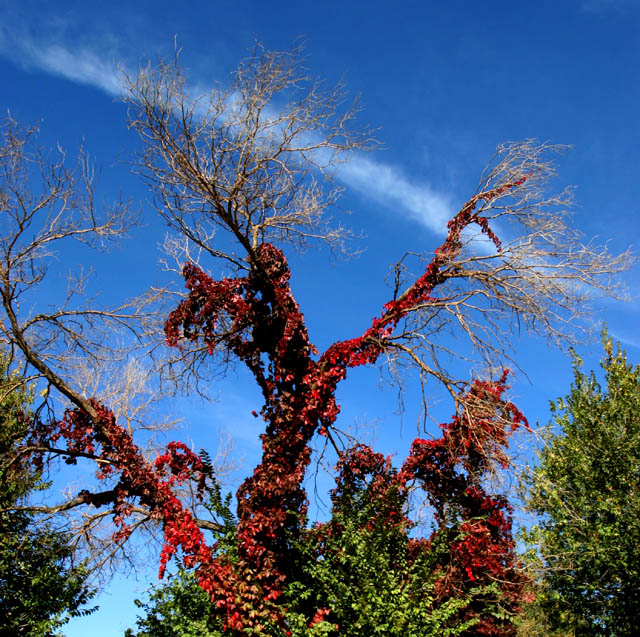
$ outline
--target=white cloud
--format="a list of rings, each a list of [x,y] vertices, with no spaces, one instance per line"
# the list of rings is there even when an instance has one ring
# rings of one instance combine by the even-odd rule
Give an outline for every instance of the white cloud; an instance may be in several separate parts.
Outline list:
[[[116,61],[105,58],[85,49],[73,52],[59,45],[53,45],[42,48],[35,48],[32,44],[29,48],[30,55],[25,61],[28,66],[34,66],[42,70],[75,82],[97,87],[112,95],[120,94],[122,87],[118,70],[116,66]]]
[[[0,54],[27,68],[35,68],[71,81],[99,88],[110,95],[118,95],[122,92],[121,73],[117,67],[126,69],[125,64],[118,57],[112,40],[95,41],[95,50],[86,46],[69,47],[62,44],[37,40],[25,33],[14,32],[8,36],[9,29],[0,29]],[[397,214],[406,216],[439,235],[446,233],[446,222],[452,215],[453,209],[450,199],[427,184],[417,184],[410,181],[401,169],[375,160],[360,154],[354,154],[349,161],[336,167],[336,177],[347,186],[383,205]]]
[[[453,207],[449,198],[426,184],[413,184],[399,169],[363,156],[356,155],[348,162],[337,167],[336,174],[341,181],[358,192],[402,213],[434,232],[442,236],[446,231],[446,222],[452,217]]]
[[[635,335],[631,335],[626,332],[622,331],[616,330],[609,328],[609,333],[615,340],[620,342],[629,347],[640,349],[640,340]]]
[[[5,24],[0,29],[0,54],[26,69],[35,69],[82,84],[96,87],[111,95],[121,94],[120,73],[117,66],[118,54],[108,39],[97,39],[91,47],[80,45],[72,47],[57,42],[63,37],[35,37],[15,24],[9,26]]]

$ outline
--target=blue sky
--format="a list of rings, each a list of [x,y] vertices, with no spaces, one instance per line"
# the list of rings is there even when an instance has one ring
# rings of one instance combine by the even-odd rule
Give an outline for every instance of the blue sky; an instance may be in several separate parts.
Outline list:
[[[406,251],[428,252],[440,244],[448,214],[473,193],[481,171],[499,142],[532,138],[574,146],[560,161],[558,185],[577,185],[575,225],[587,236],[609,244],[612,251],[640,247],[638,193],[640,158],[640,3],[636,0],[541,0],[537,2],[406,1],[244,2],[65,2],[0,1],[0,108],[26,124],[41,121],[41,144],[49,146],[59,142],[72,152],[83,138],[101,173],[99,196],[107,201],[122,192],[140,205],[146,223],[116,253],[95,262],[95,286],[106,299],[137,293],[159,277],[157,244],[165,233],[161,222],[153,216],[144,187],[123,162],[138,148],[134,133],[127,130],[116,66],[132,73],[142,61],[172,55],[175,37],[183,50],[181,59],[194,86],[225,85],[231,71],[258,38],[268,49],[288,49],[298,37],[306,42],[306,67],[332,84],[343,78],[350,92],[361,96],[360,122],[377,128],[382,150],[355,160],[338,175],[346,189],[341,205],[353,213],[345,220],[364,237],[354,246],[364,252],[349,261],[331,259],[322,249],[292,257],[293,284],[315,342],[321,349],[335,340],[359,335],[390,294],[383,281],[390,265]],[[212,387],[220,400],[213,404],[176,403],[174,407],[185,417],[185,429],[176,436],[194,440],[196,447],[215,447],[221,430],[232,432],[239,475],[250,471],[258,450],[256,422],[248,417],[258,395],[241,372]],[[404,453],[415,431],[417,399],[408,391],[405,414],[397,416],[394,390],[379,387],[376,371],[357,371],[341,390],[343,424],[376,424],[376,444],[386,451]],[[524,341],[518,345],[518,359],[530,380],[519,375],[512,393],[531,421],[546,421],[548,401],[569,390],[570,364],[566,356],[548,349],[544,343]],[[133,594],[153,579],[156,568],[153,564],[137,580],[117,578],[99,601],[103,609],[89,618],[74,620],[65,630],[70,637],[120,635],[134,619]],[[613,335],[622,341],[633,361],[640,360],[638,325],[640,283],[637,270],[624,276],[632,299],[625,304],[602,301],[598,320],[606,320]],[[582,348],[587,366],[596,366],[599,355],[597,344]],[[451,406],[437,403],[445,418]]]

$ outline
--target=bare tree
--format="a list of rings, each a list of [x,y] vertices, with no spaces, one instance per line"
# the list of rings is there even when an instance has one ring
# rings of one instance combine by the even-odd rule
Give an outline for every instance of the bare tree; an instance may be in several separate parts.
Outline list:
[[[423,380],[432,378],[444,384],[455,400],[467,379],[457,378],[446,368],[445,361],[465,357],[484,374],[517,364],[512,347],[522,332],[544,338],[549,344],[563,348],[576,342],[591,331],[594,303],[598,297],[624,298],[624,289],[618,274],[629,268],[635,260],[630,251],[614,254],[592,242],[584,243],[581,234],[572,223],[572,189],[568,188],[557,194],[547,192],[550,180],[555,174],[554,157],[566,147],[527,141],[500,145],[483,174],[475,195],[462,206],[458,218],[472,218],[477,231],[472,233],[469,227],[448,246],[423,259],[439,265],[438,288],[426,301],[415,305],[403,320],[402,326],[384,342],[392,375],[398,376],[398,368],[408,361],[417,367]],[[394,304],[413,292],[402,261],[395,266]],[[455,350],[442,344],[445,333],[457,337]]]
[[[349,129],[356,109],[338,110],[344,99],[341,86],[328,90],[306,77],[299,64],[300,49],[284,53],[264,52],[259,46],[235,74],[230,88],[193,95],[176,61],[143,69],[129,87],[130,123],[138,130],[147,149],[138,166],[154,193],[158,211],[178,235],[171,240],[172,254],[197,264],[204,255],[221,260],[215,271],[238,274],[255,268],[257,247],[268,242],[299,244],[312,238],[332,242],[346,237],[344,227],[331,228],[328,212],[339,194],[330,181],[332,168],[336,161],[348,161],[350,154],[376,146],[369,132],[358,134]],[[457,401],[469,378],[458,378],[446,363],[462,356],[487,373],[512,363],[512,337],[524,330],[560,346],[573,342],[588,326],[588,319],[596,293],[612,296],[622,293],[617,275],[634,261],[629,252],[613,256],[606,248],[584,241],[571,222],[572,191],[549,194],[547,185],[555,173],[553,157],[566,148],[530,141],[502,144],[483,173],[475,195],[461,207],[457,223],[466,227],[450,244],[420,258],[438,264],[438,289],[403,316],[402,323],[383,343],[391,374],[400,381],[405,365],[417,367],[423,380],[436,379]],[[416,292],[406,266],[407,254],[395,267],[394,304]],[[208,357],[207,347],[183,343],[180,366],[197,376],[199,367]],[[454,351],[445,345],[447,332],[459,338]],[[219,342],[224,344],[225,317],[220,316]],[[217,353],[225,360],[229,353],[222,345]]]
[[[74,240],[97,250],[105,250],[124,237],[137,218],[126,201],[117,201],[112,209],[98,212],[94,203],[94,174],[87,155],[81,150],[76,168],[68,168],[64,152],[60,149],[52,161],[35,144],[36,129],[23,130],[10,118],[2,127],[2,145],[0,149],[0,203],[2,210],[2,226],[0,238],[0,279],[3,315],[0,319],[0,338],[3,345],[18,360],[23,358],[25,374],[31,378],[41,378],[56,386],[64,387],[80,359],[94,362],[122,357],[122,353],[111,345],[113,332],[124,328],[136,339],[145,332],[144,325],[151,315],[144,310],[152,300],[148,295],[113,307],[101,308],[84,294],[88,275],[81,270],[70,273],[66,292],[49,311],[34,306],[35,295],[49,282],[48,271],[60,252]],[[70,387],[67,399],[73,400]]]
[[[358,104],[345,105],[346,96],[342,86],[326,89],[321,82],[310,80],[300,65],[300,48],[287,52],[266,52],[258,45],[253,54],[236,70],[229,88],[217,88],[202,96],[192,95],[176,58],[172,63],[146,67],[130,82],[126,101],[129,105],[130,123],[140,134],[147,150],[139,166],[155,194],[158,211],[171,227],[213,257],[222,257],[232,269],[246,270],[245,258],[264,242],[290,242],[300,244],[311,238],[319,238],[336,246],[350,233],[340,225],[332,227],[326,213],[341,191],[336,187],[323,187],[335,162],[347,160],[350,150],[374,148],[375,143],[369,132],[355,132],[351,126]],[[217,231],[223,235],[212,242]]]
[[[160,447],[151,434],[174,427],[178,421],[151,411],[161,397],[156,375],[145,355],[158,344],[157,318],[165,290],[153,290],[113,307],[102,307],[86,293],[89,276],[82,271],[70,273],[66,290],[47,308],[38,297],[45,291],[61,290],[52,280],[50,267],[73,240],[101,251],[126,238],[129,229],[139,221],[128,202],[119,200],[109,210],[97,211],[94,201],[94,174],[87,156],[82,150],[75,168],[70,168],[60,147],[52,160],[36,143],[37,129],[22,129],[11,117],[2,125],[0,149],[0,292],[2,303],[0,314],[0,344],[13,369],[20,369],[23,384],[38,388],[39,402],[34,406],[33,427],[61,419],[67,409],[79,408],[95,417],[94,398],[107,405],[130,435],[145,429],[144,455],[151,458]],[[81,558],[89,558],[93,571],[117,563],[136,564],[135,548],[127,548],[128,533],[114,543],[113,507],[87,506],[87,499],[80,492],[90,485],[70,486],[61,498],[50,494],[47,503],[29,503],[21,507],[42,514],[42,522],[55,515],[57,525],[69,532]],[[23,457],[36,457],[51,470],[58,459],[74,464],[78,459],[106,466],[110,460],[32,437],[19,451],[18,457],[4,458],[0,473]],[[161,529],[142,506],[133,509],[132,529],[144,529],[154,537]],[[219,476],[229,467],[223,444],[214,462]],[[196,498],[186,490],[184,499],[196,507]]]

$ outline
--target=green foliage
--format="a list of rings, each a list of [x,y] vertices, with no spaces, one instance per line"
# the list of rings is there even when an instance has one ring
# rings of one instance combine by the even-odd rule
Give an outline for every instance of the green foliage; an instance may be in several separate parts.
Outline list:
[[[82,609],[94,594],[85,584],[86,574],[82,568],[69,566],[71,554],[67,536],[44,524],[35,525],[36,519],[31,513],[10,508],[23,504],[34,491],[46,488],[39,474],[28,461],[27,455],[18,452],[27,430],[29,419],[28,408],[34,398],[19,381],[17,375],[8,372],[5,359],[0,359],[0,634],[16,636],[23,635],[37,636],[50,635],[71,617],[91,613],[94,609]]]
[[[232,494],[228,493],[223,496],[221,485],[214,475],[214,469],[208,452],[203,449],[198,452],[204,466],[205,471],[209,477],[206,487],[207,500],[203,504],[211,516],[218,524],[218,529],[213,531],[213,538],[216,543],[218,553],[226,555],[233,561],[237,561],[237,520],[232,510]]]
[[[640,614],[640,367],[630,365],[619,345],[615,348],[605,332],[603,336],[605,355],[602,364],[606,385],[602,387],[593,373],[586,375],[581,370],[582,362],[574,355],[574,381],[568,396],[552,403],[553,420],[557,431],[548,435],[539,458],[539,465],[525,475],[526,500],[529,510],[541,516],[541,522],[524,535],[534,554],[529,557],[542,575],[536,601],[529,613],[539,617],[538,625],[548,625],[545,634],[608,635],[635,635]]]
[[[147,604],[136,599],[135,604],[145,612],[145,616],[138,618],[136,623],[138,631],[127,629],[124,637],[216,637],[224,635],[221,620],[213,614],[214,608],[206,592],[198,585],[196,577],[190,572],[182,570],[170,576],[165,584],[152,588]]]
[[[436,566],[449,552],[450,539],[441,534],[425,551],[425,543],[414,545],[408,541],[406,523],[398,518],[391,524],[389,513],[406,505],[406,494],[392,488],[383,503],[370,492],[371,485],[364,482],[354,489],[335,493],[331,522],[310,528],[289,547],[292,575],[280,601],[287,610],[284,614],[284,627],[273,626],[258,633],[275,637],[398,636],[407,637],[454,636],[470,631],[477,620],[461,620],[462,611],[467,607],[472,596],[480,592],[486,595],[493,591],[474,591],[472,595],[436,602],[435,588],[439,573]],[[129,628],[126,637],[214,637],[230,635],[207,595],[199,586],[193,573],[180,569],[166,584],[152,588],[148,603],[135,602],[145,615],[137,620],[138,633]],[[236,560],[236,534],[229,498],[222,498],[219,485],[214,480],[209,489],[208,509],[223,526],[216,534],[218,550]]]
[[[364,509],[335,512],[330,525],[310,530],[303,541],[299,580],[290,584],[287,593],[290,611],[287,617],[293,636],[324,635],[356,637],[366,635],[418,637],[460,635],[477,621],[460,622],[460,613],[469,603],[470,597],[451,598],[440,604],[436,603],[435,587],[438,575],[435,568],[438,555],[437,546],[431,546],[429,551],[421,551],[412,559],[406,536],[402,528],[383,520],[372,523],[371,510]],[[312,608],[331,610],[326,619],[309,630],[308,619]]]

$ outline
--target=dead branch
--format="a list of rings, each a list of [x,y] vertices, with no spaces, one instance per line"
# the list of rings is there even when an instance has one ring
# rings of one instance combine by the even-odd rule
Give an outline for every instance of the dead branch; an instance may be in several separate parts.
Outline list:
[[[350,129],[358,104],[346,105],[343,86],[326,89],[320,81],[310,79],[300,65],[301,48],[286,52],[266,52],[258,45],[254,52],[235,72],[229,88],[215,88],[205,95],[192,96],[177,60],[143,68],[136,79],[128,79],[129,124],[138,131],[147,149],[137,165],[155,195],[158,211],[173,229],[213,257],[224,259],[232,269],[246,269],[246,257],[252,255],[258,245],[266,241],[303,243],[310,238],[320,238],[337,247],[348,233],[339,225],[332,228],[326,214],[340,192],[334,187],[323,187],[334,164],[347,158],[350,151],[371,148],[374,144],[369,132],[358,133]],[[219,230],[223,236],[211,241]]]
[[[320,188],[333,162],[348,159],[350,152],[373,147],[370,133],[356,134],[349,129],[355,113],[354,105],[344,107],[343,87],[327,90],[307,77],[299,65],[300,49],[284,53],[267,53],[259,47],[235,73],[229,89],[215,88],[205,96],[193,96],[176,60],[145,68],[129,84],[130,123],[140,134],[146,149],[137,166],[155,194],[157,210],[179,236],[170,240],[172,255],[198,263],[204,254],[222,260],[225,269],[237,275],[250,269],[257,246],[269,242],[279,244],[319,238],[332,242],[344,233],[328,229],[328,214],[338,192]],[[460,210],[474,215],[475,233],[464,231],[440,268],[440,282],[428,300],[412,309],[386,343],[387,364],[392,376],[399,378],[406,363],[417,367],[422,378],[443,383],[448,393],[458,395],[468,379],[458,377],[448,361],[461,358],[486,374],[507,364],[514,365],[512,345],[521,331],[537,335],[560,347],[570,344],[589,326],[587,320],[595,293],[616,296],[621,292],[617,275],[634,261],[629,251],[616,255],[583,239],[571,224],[572,189],[550,194],[549,183],[555,173],[554,156],[565,148],[529,140],[501,145],[482,174],[476,193]],[[183,353],[172,364],[174,379],[186,382],[202,368],[210,379],[212,371],[208,349],[184,343]],[[396,267],[394,300],[399,301],[412,289],[401,262]],[[219,347],[217,363],[223,369],[231,361],[224,346]],[[219,343],[225,343],[225,316],[219,317]]]
[[[455,375],[456,360],[462,360],[475,367],[476,374],[489,376],[507,366],[517,366],[513,346],[524,332],[545,339],[549,344],[563,348],[574,344],[590,332],[595,299],[604,296],[623,298],[624,293],[619,274],[632,266],[636,259],[629,250],[617,255],[592,241],[586,242],[572,224],[571,209],[573,203],[571,188],[557,194],[549,193],[549,182],[555,174],[554,156],[565,148],[528,141],[501,145],[483,174],[476,194],[462,206],[460,214],[473,211],[478,232],[463,234],[440,268],[440,282],[427,300],[413,307],[394,334],[385,341],[387,360],[392,375],[398,375],[398,366],[415,365],[423,377],[441,383],[451,395],[460,395],[460,387],[469,380]],[[413,282],[407,279],[405,263],[400,262],[393,268],[396,274],[394,300],[402,300],[412,289]]]
[[[154,454],[151,433],[176,425],[177,420],[152,411],[161,396],[150,365],[139,361],[157,342],[159,304],[166,290],[154,290],[114,307],[101,307],[95,298],[87,297],[88,275],[81,270],[71,273],[68,284],[51,309],[37,303],[41,289],[53,290],[50,267],[71,241],[78,241],[96,250],[104,250],[125,237],[138,218],[124,199],[102,212],[94,204],[94,174],[85,152],[81,152],[76,166],[71,169],[61,148],[52,159],[36,145],[37,129],[23,129],[11,118],[0,127],[0,203],[2,215],[0,230],[0,344],[12,370],[20,369],[20,377],[13,373],[2,392],[17,391],[21,385],[32,388],[37,381],[40,400],[30,417],[31,429],[58,420],[69,406],[82,409],[101,427],[89,398],[98,398],[108,405],[130,433],[145,428],[149,455]],[[133,556],[135,552],[125,550],[123,537],[116,549],[108,542],[114,531],[113,520],[103,509],[90,514],[84,493],[72,493],[70,487],[64,501],[53,505],[27,503],[12,509],[37,513],[36,523],[52,524],[69,532],[80,559],[89,559],[88,567],[93,571],[116,556]],[[52,444],[26,444],[17,445],[0,463],[2,477],[32,457],[41,458],[46,470],[58,457],[70,462],[90,462],[101,468],[111,463],[109,459],[95,454]],[[159,527],[140,511],[136,526],[156,535]],[[100,500],[100,494],[114,494],[108,482],[101,485],[102,491],[92,495],[94,501]],[[189,500],[188,493],[185,498],[195,510],[195,496]]]

